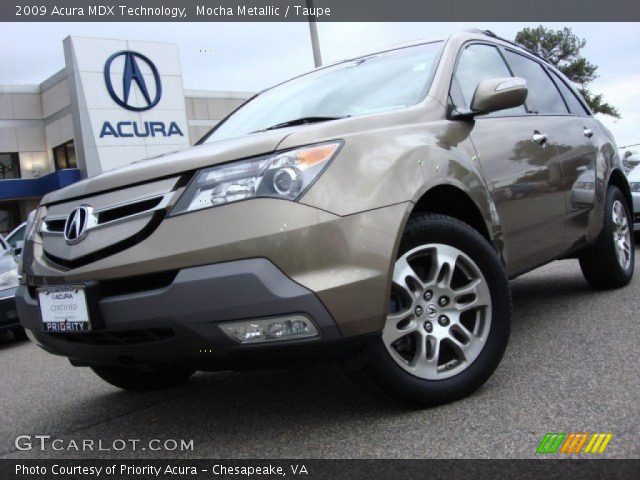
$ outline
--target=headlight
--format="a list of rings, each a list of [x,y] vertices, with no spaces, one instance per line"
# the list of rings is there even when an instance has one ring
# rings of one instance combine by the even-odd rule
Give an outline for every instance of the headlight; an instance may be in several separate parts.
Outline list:
[[[631,182],[630,184],[630,188],[632,192],[640,192],[640,182]]]
[[[14,288],[18,286],[18,268],[16,267],[11,269],[10,269],[0,273],[0,290],[5,290],[10,288]]]
[[[181,197],[172,210],[171,215],[217,206],[252,198],[266,197],[296,200],[305,192],[324,170],[335,156],[342,143],[338,141],[309,146],[271,154],[250,159],[237,161],[205,169],[198,171]]]

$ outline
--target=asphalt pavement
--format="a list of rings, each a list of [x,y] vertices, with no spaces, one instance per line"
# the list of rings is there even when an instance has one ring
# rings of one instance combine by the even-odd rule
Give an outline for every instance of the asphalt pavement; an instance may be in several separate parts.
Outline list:
[[[141,394],[123,392],[101,381],[89,369],[72,367],[66,359],[45,353],[30,342],[15,342],[8,335],[0,339],[0,458],[65,458],[140,457],[169,458],[490,458],[533,457],[538,443],[546,432],[611,432],[614,436],[602,457],[640,457],[640,261],[636,260],[636,277],[628,288],[598,293],[586,286],[576,260],[564,260],[544,267],[513,281],[514,319],[511,340],[503,361],[489,382],[471,397],[450,405],[424,410],[410,410],[387,404],[357,389],[344,376],[327,370],[197,373],[187,385],[167,391]],[[14,442],[17,435],[42,435],[61,439],[58,446],[86,439],[103,442],[100,448],[112,448],[116,439],[139,439],[138,448],[152,439],[193,440],[193,451],[178,452],[142,450],[108,451],[17,451]]]

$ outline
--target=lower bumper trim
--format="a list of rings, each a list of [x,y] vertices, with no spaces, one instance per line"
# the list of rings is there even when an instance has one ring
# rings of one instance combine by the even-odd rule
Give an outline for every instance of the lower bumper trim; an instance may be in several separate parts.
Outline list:
[[[240,345],[224,334],[219,326],[219,322],[292,314],[303,314],[312,319],[319,332],[318,338],[278,341],[278,348],[296,344],[321,343],[332,342],[341,338],[340,332],[331,316],[315,294],[289,278],[267,259],[257,258],[183,269],[179,271],[172,283],[163,288],[100,298],[99,293],[93,300],[101,318],[101,328],[88,332],[66,333],[48,333],[43,331],[38,302],[26,286],[18,289],[16,300],[21,322],[46,350],[75,359],[80,363],[101,364],[170,363],[209,364],[247,350],[262,352],[275,348],[273,344],[256,344]]]

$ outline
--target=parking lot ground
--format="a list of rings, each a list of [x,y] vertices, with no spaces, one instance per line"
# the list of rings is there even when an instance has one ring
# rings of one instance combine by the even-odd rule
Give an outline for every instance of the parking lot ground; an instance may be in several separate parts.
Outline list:
[[[630,286],[617,291],[595,292],[585,284],[576,260],[558,261],[513,281],[514,319],[511,341],[501,365],[485,386],[467,399],[445,406],[424,410],[409,410],[389,405],[360,391],[342,375],[326,370],[199,373],[186,385],[169,391],[138,394],[123,392],[104,383],[87,368],[72,368],[65,358],[49,355],[29,342],[15,342],[8,337],[0,340],[0,458],[184,457],[203,458],[489,458],[532,457],[545,432],[613,432],[613,437],[603,457],[640,457],[640,261],[635,264],[638,273]],[[141,446],[150,439],[194,439],[192,452],[136,451],[17,451],[14,445],[15,436],[43,434],[66,440],[102,439],[105,446],[115,439],[141,439]]]

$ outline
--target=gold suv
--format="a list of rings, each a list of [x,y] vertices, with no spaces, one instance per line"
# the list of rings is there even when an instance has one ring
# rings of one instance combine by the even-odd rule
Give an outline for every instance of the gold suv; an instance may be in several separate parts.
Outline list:
[[[524,49],[485,32],[463,32],[444,40],[405,45],[323,67],[259,93],[227,117],[194,148],[111,171],[47,195],[29,223],[23,257],[25,279],[16,296],[21,322],[32,339],[49,352],[69,357],[73,365],[90,367],[103,379],[121,388],[142,390],[167,387],[186,380],[194,371],[282,366],[297,367],[320,361],[339,364],[362,384],[408,403],[431,406],[463,397],[482,385],[497,367],[507,344],[512,313],[508,280],[558,258],[577,257],[587,282],[597,289],[624,287],[633,276],[634,252],[630,223],[631,196],[611,134],[595,119],[578,92],[558,70]]]

